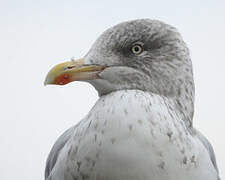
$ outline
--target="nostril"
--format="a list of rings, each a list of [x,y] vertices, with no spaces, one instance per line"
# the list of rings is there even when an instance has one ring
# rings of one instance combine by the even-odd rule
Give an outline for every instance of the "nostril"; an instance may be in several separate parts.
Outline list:
[[[68,66],[64,69],[71,69],[75,67],[74,65],[69,65],[71,66]]]

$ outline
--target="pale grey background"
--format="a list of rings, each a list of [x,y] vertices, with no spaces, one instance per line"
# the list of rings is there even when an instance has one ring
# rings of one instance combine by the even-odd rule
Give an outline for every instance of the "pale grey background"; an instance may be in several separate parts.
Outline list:
[[[98,98],[96,92],[93,87],[86,83],[76,82],[63,87],[55,86],[44,87],[43,82],[46,74],[52,65],[73,57],[78,58],[84,56],[96,38],[107,28],[122,21],[139,18],[150,18],[162,20],[177,27],[190,47],[194,67],[196,90],[196,101],[194,123],[211,141],[215,150],[222,179],[225,179],[225,94],[225,1],[194,0],[182,1],[137,0],[89,1],[68,1],[44,0],[40,1],[10,0],[0,0],[0,75],[1,79],[0,98],[0,179],[5,180],[17,179],[30,180],[42,180],[46,158],[54,142],[61,133],[84,117]]]

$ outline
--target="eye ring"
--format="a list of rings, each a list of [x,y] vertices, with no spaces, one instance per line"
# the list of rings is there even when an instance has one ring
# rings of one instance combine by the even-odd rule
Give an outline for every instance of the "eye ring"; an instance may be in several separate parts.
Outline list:
[[[133,54],[137,55],[142,53],[143,51],[143,46],[139,44],[136,44],[132,46],[131,50]]]

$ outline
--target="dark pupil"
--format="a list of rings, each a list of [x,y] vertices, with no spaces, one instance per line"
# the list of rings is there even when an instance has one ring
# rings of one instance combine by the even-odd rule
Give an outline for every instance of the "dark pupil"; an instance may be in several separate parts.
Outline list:
[[[137,53],[139,51],[139,47],[135,47],[134,49]]]

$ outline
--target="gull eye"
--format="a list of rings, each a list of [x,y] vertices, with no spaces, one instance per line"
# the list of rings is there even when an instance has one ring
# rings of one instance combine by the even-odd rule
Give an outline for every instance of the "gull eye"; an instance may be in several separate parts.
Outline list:
[[[132,53],[136,55],[141,54],[143,51],[143,46],[138,44],[134,45],[133,45],[131,49]]]

